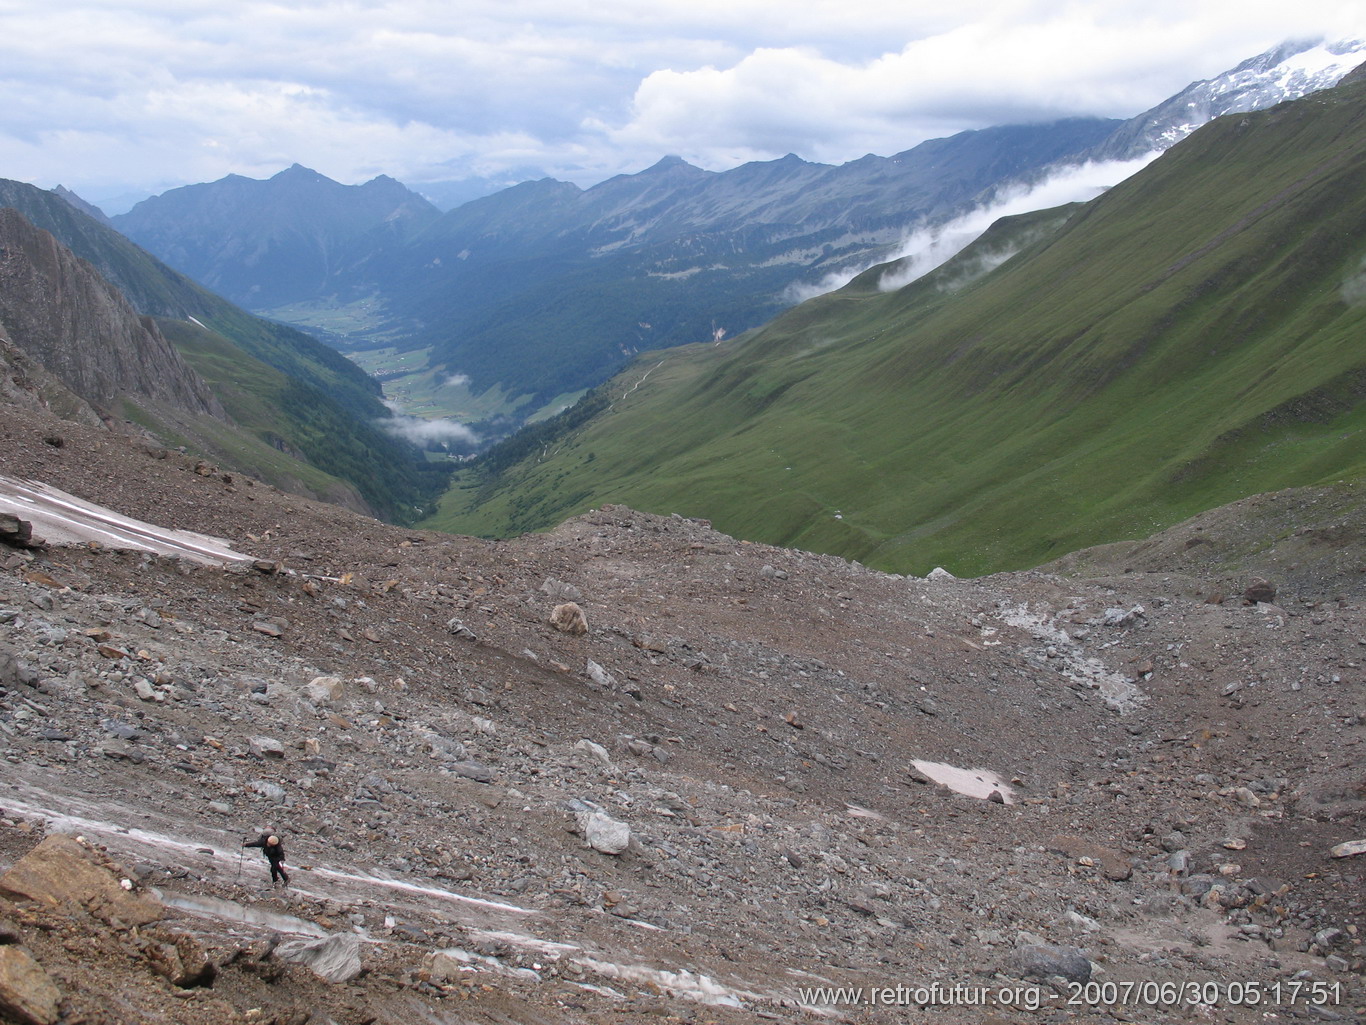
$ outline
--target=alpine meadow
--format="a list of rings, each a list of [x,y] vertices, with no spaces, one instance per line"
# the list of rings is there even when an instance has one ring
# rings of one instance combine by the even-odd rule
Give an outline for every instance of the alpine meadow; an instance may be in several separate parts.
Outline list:
[[[908,286],[887,293],[879,287],[898,267],[875,267],[835,293],[809,301],[735,341],[644,354],[596,395],[599,411],[584,424],[572,411],[542,426],[538,443],[510,467],[493,457],[464,471],[429,526],[488,534],[540,529],[603,501],[709,518],[721,529],[743,537],[841,554],[887,570],[922,573],[940,563],[963,575],[1030,566],[1084,545],[1148,535],[1195,513],[1259,491],[1359,479],[1366,466],[1361,430],[1366,424],[1366,280],[1358,244],[1366,230],[1366,85],[1357,83],[1209,125],[1096,201],[1001,221],[953,260]]]

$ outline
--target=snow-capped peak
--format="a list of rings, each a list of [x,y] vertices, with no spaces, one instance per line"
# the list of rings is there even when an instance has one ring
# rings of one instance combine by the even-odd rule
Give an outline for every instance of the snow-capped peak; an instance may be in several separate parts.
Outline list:
[[[1345,75],[1366,60],[1366,39],[1332,41],[1308,40],[1284,43],[1244,62],[1233,69],[1211,79],[1196,82],[1163,103],[1131,120],[1094,154],[1100,159],[1129,159],[1168,148],[1214,118],[1229,114],[1259,110],[1336,85]]]

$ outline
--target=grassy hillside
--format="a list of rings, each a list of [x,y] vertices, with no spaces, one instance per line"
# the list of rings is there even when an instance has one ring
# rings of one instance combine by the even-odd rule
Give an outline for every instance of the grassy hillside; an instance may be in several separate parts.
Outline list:
[[[185,321],[162,321],[159,326],[191,365],[209,383],[236,425],[191,440],[192,447],[208,450],[236,467],[285,488],[354,506],[352,490],[364,499],[365,507],[397,520],[412,519],[421,503],[440,488],[447,476],[444,468],[410,459],[392,460],[395,442],[371,423],[359,421],[307,385],[247,353],[223,335]]]
[[[32,223],[48,231],[123,292],[139,312],[160,318],[163,332],[212,386],[237,424],[257,440],[294,457],[276,470],[251,439],[198,439],[218,459],[228,459],[235,448],[256,452],[247,462],[234,464],[282,487],[300,486],[312,494],[338,493],[337,476],[351,486],[339,492],[361,494],[369,510],[388,519],[409,520],[423,512],[445,485],[445,473],[411,446],[380,431],[374,422],[389,415],[377,383],[348,359],[300,330],[253,316],[166,266],[111,228],[85,215],[55,194],[18,182],[0,180],[0,205],[16,207]],[[296,464],[304,459],[320,472],[316,477]]]
[[[616,399],[585,424],[567,428],[502,473],[468,470],[430,523],[446,529],[502,534],[540,527],[604,500],[704,517],[740,536],[834,552],[890,569],[920,573],[940,563],[962,574],[1035,564],[1083,545],[1143,536],[1201,510],[1260,491],[1363,475],[1366,465],[1366,88],[1356,84],[1265,111],[1216,121],[1099,200],[1052,216],[1064,223],[1049,232],[1046,215],[1002,224],[948,266],[900,291],[880,294],[872,271],[841,291],[803,305],[732,345],[698,346],[640,359],[608,389]],[[984,252],[1015,242],[1024,250],[984,278],[970,279]]]
[[[910,228],[950,217],[985,189],[1088,149],[1112,133],[1118,122],[1080,117],[1046,124],[996,127],[933,140],[891,157],[868,156],[837,167],[807,163],[792,155],[716,173],[669,156],[638,174],[620,175],[586,190],[551,180],[528,182],[450,211],[404,247],[379,252],[348,279],[356,295],[381,295],[392,340],[403,347],[430,350],[431,367],[468,376],[477,394],[495,388],[526,399],[517,414],[525,417],[561,395],[597,386],[626,364],[637,352],[709,339],[718,328],[732,335],[765,322],[790,304],[783,294],[793,283],[818,281],[833,270],[889,256]]]

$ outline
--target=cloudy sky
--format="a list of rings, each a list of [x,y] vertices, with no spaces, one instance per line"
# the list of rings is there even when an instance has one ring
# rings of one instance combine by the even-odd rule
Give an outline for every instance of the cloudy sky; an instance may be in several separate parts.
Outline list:
[[[482,177],[509,182],[548,175],[589,185],[615,173],[638,171],[669,152],[714,170],[791,153],[834,164],[871,152],[885,155],[965,129],[1075,115],[1128,117],[1287,38],[1366,34],[1366,0],[650,0],[236,0],[0,0],[0,175],[50,187],[60,182],[116,211],[118,194],[147,193],[236,173],[263,179],[298,161],[346,184],[387,173],[409,184]]]

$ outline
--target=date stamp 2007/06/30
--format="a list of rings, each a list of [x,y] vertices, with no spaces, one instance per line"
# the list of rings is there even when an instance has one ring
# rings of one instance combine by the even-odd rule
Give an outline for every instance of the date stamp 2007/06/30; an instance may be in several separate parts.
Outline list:
[[[1158,1007],[1192,1006],[1196,1005],[1234,1007],[1269,1006],[1335,1006],[1342,1001],[1342,984],[1296,979],[1266,982],[1197,980],[1072,982],[1067,984],[1064,1002],[1067,1006]]]
[[[1047,985],[1021,984],[994,986],[933,983],[918,986],[816,987],[798,992],[800,1003],[813,1006],[873,1006],[898,1007],[991,1006],[1036,1011],[1045,1006],[1132,1008],[1172,1008],[1181,1006],[1242,1007],[1338,1006],[1344,994],[1342,984],[1300,979],[1289,979],[1266,982],[1197,980],[1069,982],[1060,992]]]

